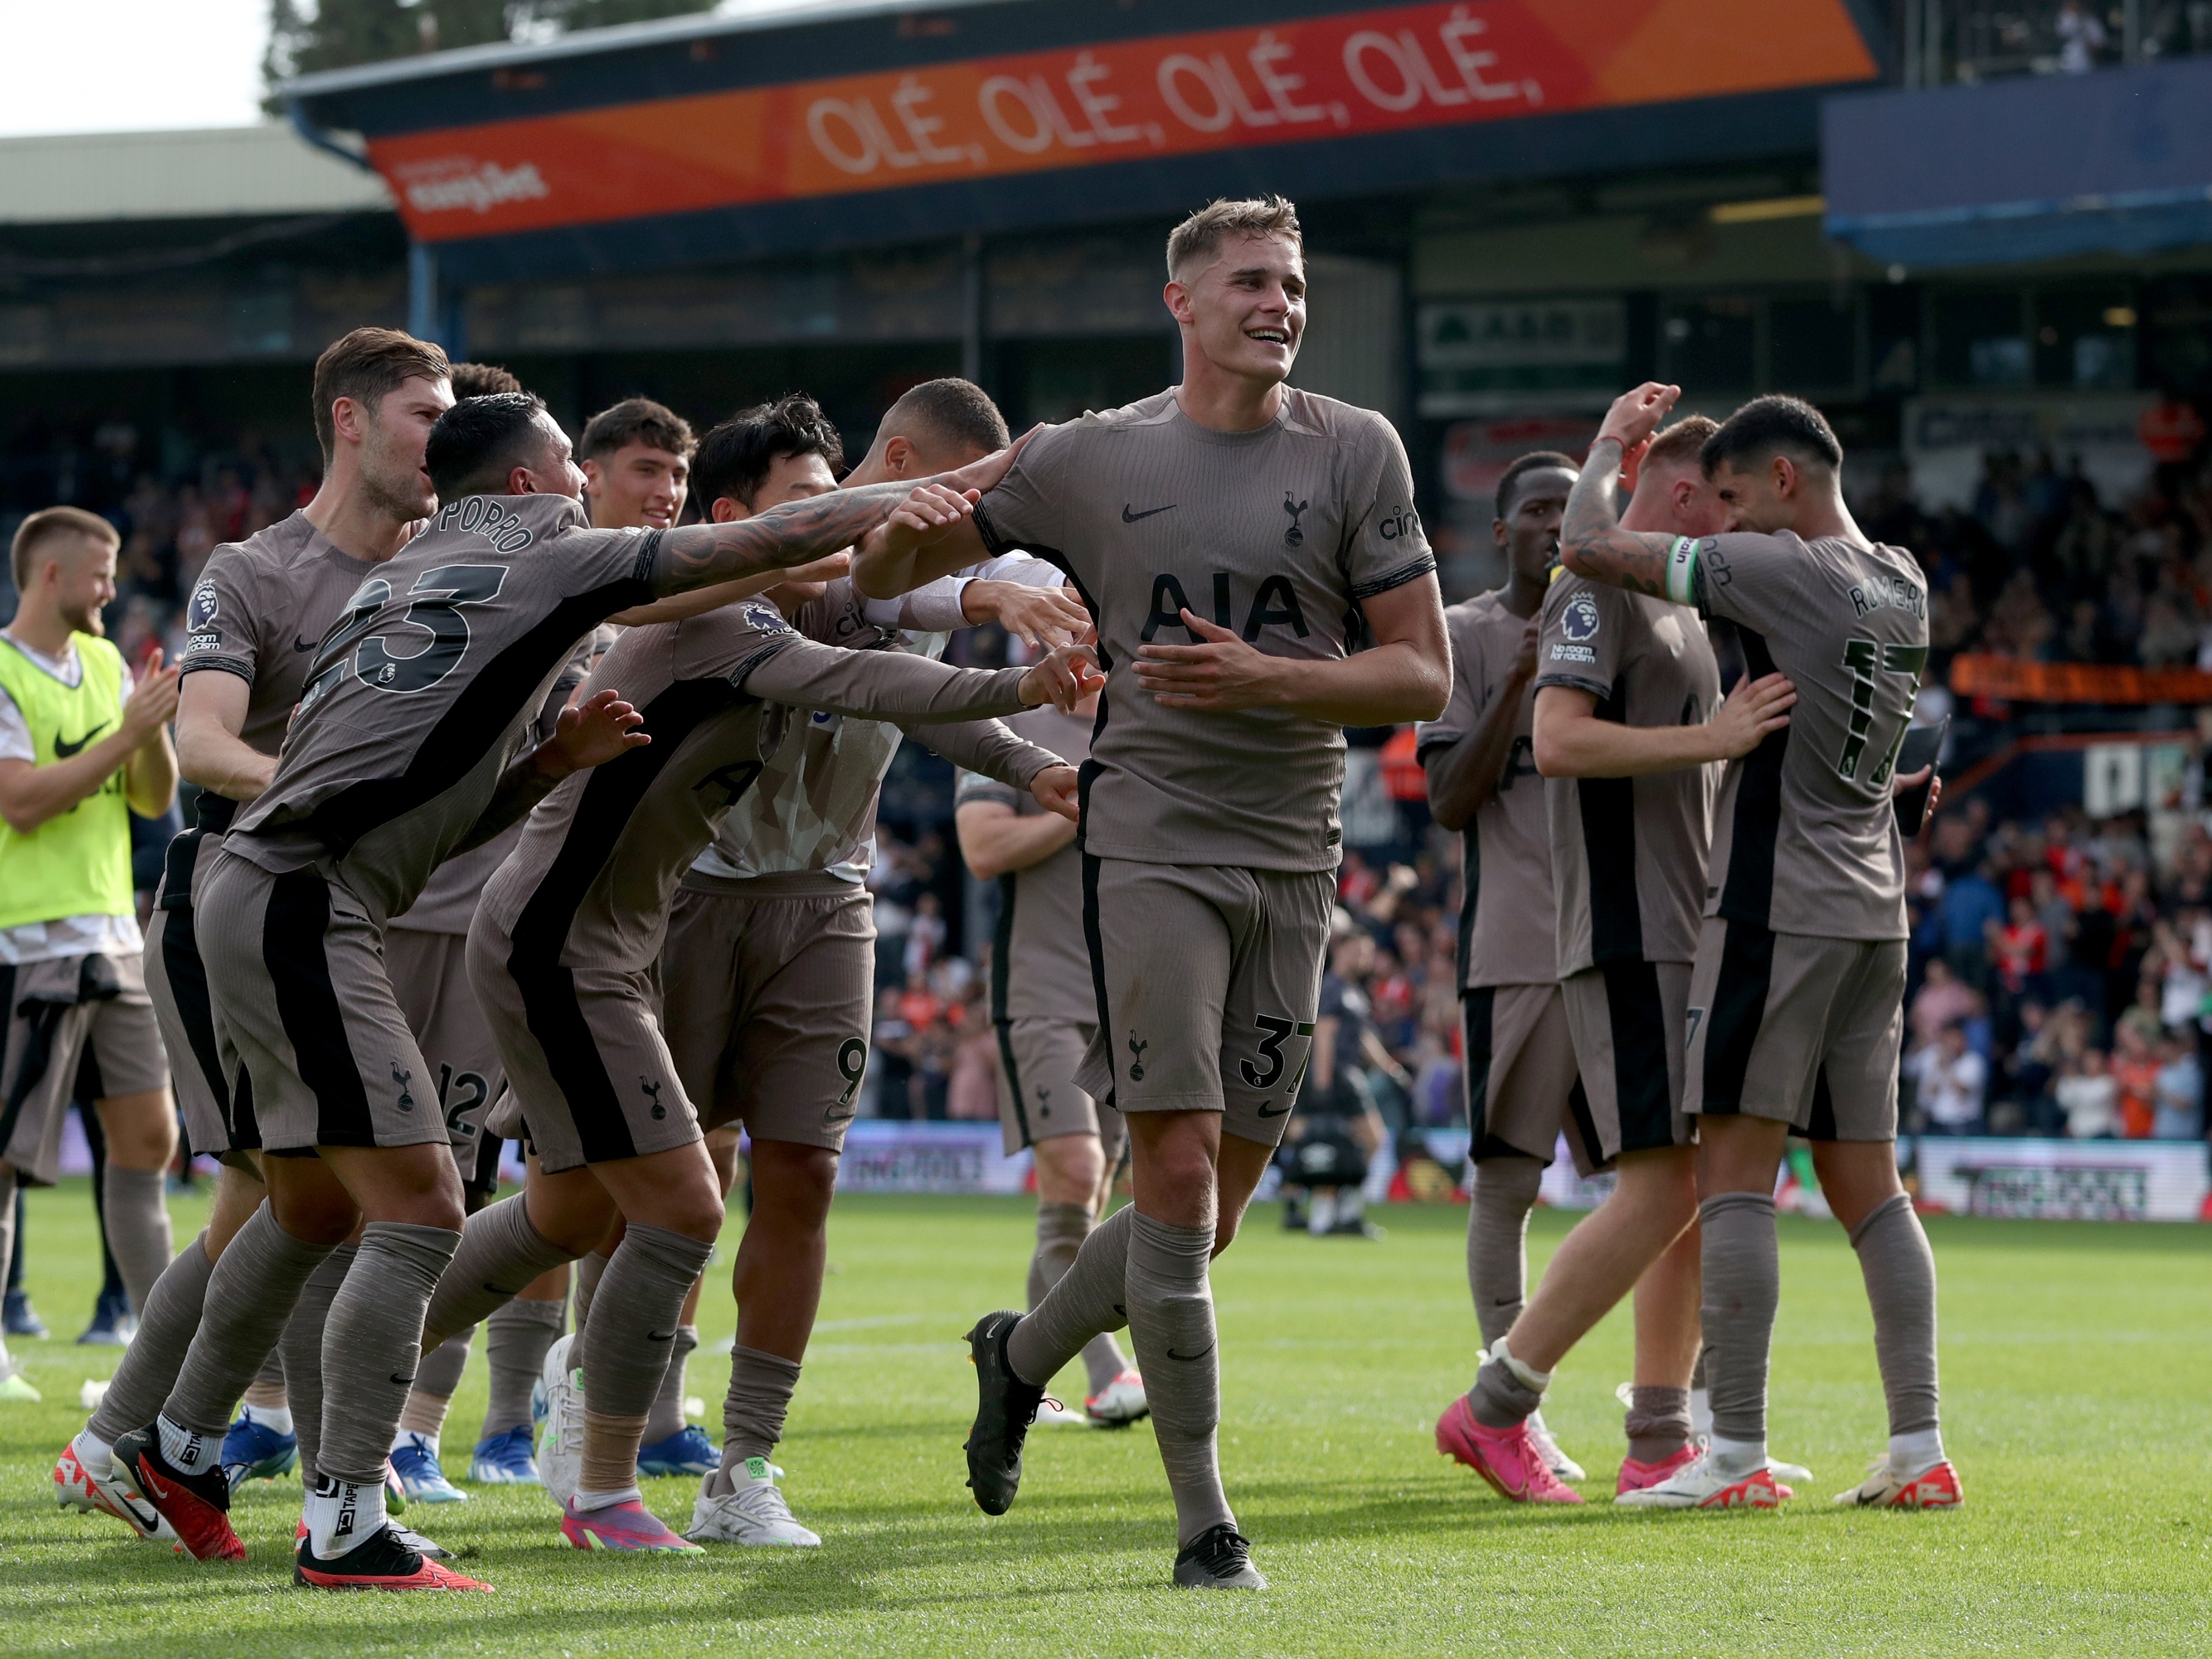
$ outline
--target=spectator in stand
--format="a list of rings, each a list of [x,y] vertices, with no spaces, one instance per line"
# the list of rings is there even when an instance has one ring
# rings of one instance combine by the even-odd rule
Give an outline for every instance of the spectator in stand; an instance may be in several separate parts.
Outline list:
[[[2152,1137],[2158,1139],[2200,1140],[2204,1133],[2203,1071],[2194,1044],[2178,1034],[2162,1037],[2158,1048],[2160,1066],[2155,1079]]]
[[[944,950],[947,930],[939,898],[933,891],[919,894],[907,933],[903,957],[904,969],[909,983],[918,976],[926,976]]]
[[[1936,913],[1939,946],[1952,975],[1970,989],[1985,994],[1989,988],[1989,937],[1992,929],[2003,924],[2005,915],[2002,895],[1990,876],[1990,866],[1984,861],[1949,879]]]
[[[2148,1138],[2154,1121],[2154,1101],[2159,1069],[2159,1060],[2141,1023],[2123,1018],[2118,1028],[2110,1071],[2116,1087],[2119,1133],[2124,1139]]]
[[[1929,960],[1922,986],[1913,997],[1910,1018],[1917,1049],[1935,1047],[1943,1030],[1979,1014],[1983,1004],[1978,995],[1953,975],[1948,963],[1940,957]]]
[[[2056,1086],[2056,1097],[2065,1118],[2065,1133],[2073,1139],[2114,1138],[2119,1132],[2117,1085],[2107,1071],[2104,1052],[2090,1048],[2061,1076]]]
[[[1983,1133],[1988,1074],[1988,1061],[1969,1046],[1965,1024],[1954,1022],[1944,1027],[1936,1043],[1913,1056],[1917,1097],[1928,1133],[1953,1136]]]
[[[2010,998],[2044,994],[2046,979],[2048,939],[2029,897],[2015,896],[2009,902],[2009,920],[2002,927],[1990,924],[1990,943],[2002,986]]]

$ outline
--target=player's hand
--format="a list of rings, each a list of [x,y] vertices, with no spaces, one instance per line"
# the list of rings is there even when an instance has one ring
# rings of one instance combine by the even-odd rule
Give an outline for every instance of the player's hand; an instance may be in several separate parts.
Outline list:
[[[1079,641],[1091,628],[1090,614],[1068,588],[1033,586],[994,580],[971,580],[962,591],[962,607],[971,623],[994,622],[1037,650],[1048,651]]]
[[[1006,447],[958,469],[938,476],[934,482],[958,492],[975,491],[979,495],[997,488],[1028,443],[1042,427],[1039,425],[1033,427]]]
[[[1620,444],[1625,454],[1636,450],[1656,431],[1680,396],[1680,386],[1648,381],[1615,399],[1601,425],[1597,440],[1613,439]]]
[[[1779,672],[1741,684],[1726,697],[1713,719],[1710,728],[1718,747],[1718,759],[1735,760],[1750,753],[1770,734],[1790,725],[1789,711],[1798,699],[1795,685]]]
[[[781,583],[826,583],[848,574],[853,556],[851,549],[847,549],[803,564],[787,568],[781,572]]]
[[[134,747],[146,743],[173,718],[179,701],[180,668],[163,666],[163,652],[157,647],[148,654],[144,666],[124,711],[120,731],[131,739]]]
[[[1242,640],[1234,632],[1200,617],[1186,607],[1181,612],[1182,622],[1201,643],[1188,646],[1140,645],[1133,670],[1139,686],[1164,706],[1231,712],[1273,703],[1277,661]]]
[[[933,482],[918,485],[869,538],[872,545],[879,538],[883,550],[895,558],[908,558],[938,541],[972,514],[975,494],[957,490]]]
[[[1079,823],[1079,775],[1075,768],[1064,764],[1047,768],[1032,781],[1031,793],[1041,806],[1073,823]]]
[[[1515,678],[1523,683],[1533,680],[1537,674],[1539,664],[1539,647],[1542,627],[1541,607],[1528,619],[1517,650],[1512,672]]]
[[[1930,776],[1935,769],[1932,763],[1912,774],[1895,776],[1893,782],[1892,797],[1900,796],[1926,782],[1929,791],[1918,831],[1914,838],[1915,844],[1924,846],[1930,836],[1942,793],[1942,779]]]
[[[1071,643],[1059,647],[1029,669],[1019,686],[1025,704],[1035,708],[1048,702],[1064,712],[1073,712],[1075,707],[1105,684],[1104,678],[1098,671],[1095,647]]]
[[[644,717],[615,690],[610,688],[560,712],[555,732],[538,750],[539,763],[556,776],[563,776],[611,761],[627,750],[649,744],[650,735],[637,730]]]

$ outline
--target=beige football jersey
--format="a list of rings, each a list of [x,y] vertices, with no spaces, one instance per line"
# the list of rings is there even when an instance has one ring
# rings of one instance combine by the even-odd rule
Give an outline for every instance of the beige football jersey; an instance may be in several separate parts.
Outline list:
[[[390,921],[392,927],[410,931],[465,936],[484,886],[520,841],[525,823],[519,820],[483,844],[449,857],[437,867],[411,907]],[[553,735],[559,716],[605,648],[595,637],[581,645],[564,666],[539,710],[527,740],[535,745]],[[598,632],[603,635],[611,631],[604,623]]]
[[[1081,854],[1072,841],[1042,863],[999,877],[1000,908],[993,953],[992,1014],[994,1020],[1038,1018],[1092,1024],[1097,1020],[1096,994],[1083,918]],[[1047,706],[1008,720],[1009,729],[1079,766],[1088,753],[1092,721]],[[964,771],[959,778],[957,801],[988,800],[1012,805],[1022,817],[1044,813],[1033,794],[978,774]]]
[[[1408,462],[1396,433],[1382,416],[1286,386],[1278,418],[1258,431],[1221,433],[1185,418],[1172,391],[1038,433],[976,513],[978,526],[994,555],[1019,546],[1067,571],[1095,618],[1109,684],[1085,775],[1084,848],[1095,855],[1144,861],[1298,872],[1329,871],[1339,863],[1345,742],[1340,726],[1275,708],[1223,713],[1164,707],[1141,689],[1130,668],[1141,643],[1194,643],[1182,610],[1216,622],[1271,655],[1323,659],[1343,658],[1355,636],[1358,604],[1431,573],[1436,565],[1416,511]]]
[[[1788,532],[1772,535],[1735,533],[1674,543],[1668,575],[1669,597],[1736,622],[1752,678],[1781,671],[1797,688],[1790,723],[1729,768],[1719,805],[1706,913],[1792,933],[1856,941],[1906,938],[1902,845],[1891,800],[1895,761],[1912,712],[1929,643],[1925,578],[1911,552],[1889,545],[1861,546],[1835,537],[1806,541]]]
[[[858,720],[824,709],[810,711],[792,722],[754,788],[725,819],[696,867],[703,883],[723,884],[765,878],[817,874],[854,885],[862,884],[873,863],[876,815],[883,781],[904,736],[910,732],[956,763],[1001,778],[1031,776],[1045,763],[995,720],[922,725],[912,720]],[[820,643],[869,650],[900,652],[933,660],[945,650],[949,630],[966,624],[958,607],[959,584],[937,582],[905,597],[898,612],[905,631],[881,629],[866,618],[870,604],[842,578],[800,609],[792,621],[799,634]]]
[[[1464,893],[1459,931],[1459,984],[1464,988],[1551,982],[1557,975],[1552,855],[1544,783],[1534,763],[1532,734],[1534,685],[1522,689],[1509,757],[1495,793],[1462,831]],[[1467,739],[1503,691],[1522,646],[1528,619],[1513,615],[1499,591],[1482,594],[1444,611],[1455,674],[1451,698],[1440,719],[1417,727],[1417,754]]]
[[[1618,959],[1686,963],[1695,960],[1719,768],[1708,764],[1628,778],[1554,778],[1547,782],[1561,977]],[[1571,686],[1597,697],[1596,717],[1637,727],[1701,724],[1711,720],[1720,699],[1717,666],[1705,629],[1695,616],[1662,600],[1561,574],[1547,593],[1536,686]]]
[[[652,743],[562,781],[532,813],[520,843],[484,890],[477,926],[501,929],[516,951],[573,967],[628,970],[646,968],[660,954],[670,896],[724,816],[757,783],[787,708],[866,717],[945,718],[1016,713],[1025,670],[965,671],[896,652],[846,650],[803,639],[768,601],[754,599],[684,622],[629,629],[586,682],[585,695],[616,687],[641,711]]]
[[[238,816],[226,848],[276,873],[313,866],[347,888],[379,926],[414,902],[434,870],[474,829],[508,763],[521,757],[537,714],[571,654],[605,617],[654,598],[649,577],[660,532],[592,529],[577,502],[561,495],[470,497],[443,506],[422,534],[360,584],[324,637],[271,787]]]

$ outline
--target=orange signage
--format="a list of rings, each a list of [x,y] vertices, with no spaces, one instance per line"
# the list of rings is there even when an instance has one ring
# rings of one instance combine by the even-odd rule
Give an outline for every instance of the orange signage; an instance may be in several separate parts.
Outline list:
[[[2142,705],[2212,703],[2212,672],[2187,669],[2148,670],[2123,666],[2036,662],[1986,654],[1962,654],[1953,660],[1949,678],[1950,690],[1960,696],[2024,702]]]
[[[1863,80],[1877,70],[1842,0],[1468,0],[1347,10],[1255,27],[1216,29],[629,104],[376,138],[368,148],[413,236],[431,242],[722,207],[843,195],[1212,151]]]

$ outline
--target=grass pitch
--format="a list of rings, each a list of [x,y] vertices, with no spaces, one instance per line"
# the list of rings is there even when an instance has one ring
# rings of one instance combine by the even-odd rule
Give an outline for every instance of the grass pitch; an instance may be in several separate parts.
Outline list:
[[[975,1398],[960,1335],[976,1313],[1018,1299],[1032,1232],[1022,1200],[845,1200],[836,1209],[823,1319],[780,1455],[794,1510],[828,1540],[819,1551],[719,1551],[704,1559],[587,1557],[563,1547],[542,1492],[477,1487],[470,1504],[410,1511],[497,1595],[331,1595],[293,1589],[288,1567],[297,1487],[257,1483],[234,1511],[252,1559],[240,1566],[194,1565],[132,1540],[111,1520],[57,1511],[48,1476],[55,1453],[82,1421],[78,1384],[112,1370],[114,1353],[71,1345],[95,1288],[95,1243],[83,1183],[30,1196],[29,1288],[63,1340],[16,1345],[48,1404],[0,1406],[0,1653],[157,1656],[683,1655],[736,1652],[1139,1654],[1918,1652],[2204,1652],[2212,1649],[2212,1229],[1937,1220],[1929,1225],[1942,1270],[1945,1426],[1969,1506],[1950,1516],[1859,1515],[1828,1504],[1884,1442],[1881,1401],[1856,1261],[1835,1226],[1786,1219],[1773,1427],[1776,1453],[1815,1468],[1814,1489],[1776,1515],[1636,1516],[1604,1502],[1622,1446],[1613,1386],[1629,1373],[1626,1316],[1610,1319],[1563,1368],[1547,1418],[1592,1474],[1587,1508],[1534,1511],[1507,1505],[1432,1449],[1433,1417],[1468,1381],[1476,1340],[1463,1278],[1461,1210],[1398,1208],[1382,1243],[1285,1237],[1266,1206],[1214,1274],[1225,1360],[1223,1454],[1231,1498],[1273,1587],[1265,1594],[1196,1595],[1167,1588],[1173,1522],[1150,1431],[1038,1430],[1016,1509],[992,1521],[967,1497],[960,1447]],[[463,1471],[483,1406],[479,1354],[446,1435],[449,1474]],[[660,1480],[647,1494],[665,1519],[687,1523],[690,1483]],[[702,1352],[690,1382],[717,1417],[722,1362]],[[733,1326],[726,1290],[714,1291],[701,1324],[709,1346]],[[1539,1212],[1531,1255],[1547,1254],[1572,1218]],[[179,1240],[198,1225],[197,1206],[178,1205]]]

